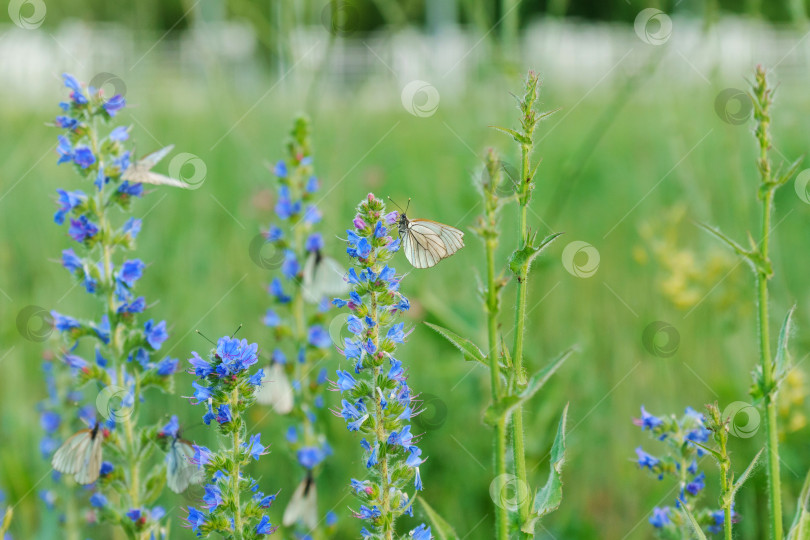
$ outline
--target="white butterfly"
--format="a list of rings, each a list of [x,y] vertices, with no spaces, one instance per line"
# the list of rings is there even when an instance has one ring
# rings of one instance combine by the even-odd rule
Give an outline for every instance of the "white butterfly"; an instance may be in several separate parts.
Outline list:
[[[60,473],[73,475],[76,482],[83,485],[95,482],[99,478],[102,459],[102,446],[103,436],[99,436],[99,425],[97,424],[91,429],[82,429],[67,439],[55,453],[52,459],[52,467]]]
[[[283,364],[274,361],[265,371],[261,384],[256,393],[256,399],[258,403],[265,405],[271,405],[275,412],[284,415],[289,414],[293,407],[294,401],[293,389],[285,372]]]
[[[306,478],[299,484],[285,510],[281,521],[286,528],[298,522],[311,530],[316,529],[318,524],[317,493],[315,482],[312,476],[309,473]]]
[[[147,183],[157,185],[166,185],[174,187],[187,188],[192,186],[182,181],[157,173],[150,171],[156,164],[172,151],[175,145],[170,145],[149,154],[139,160],[131,164],[123,174],[122,179],[132,182]]]
[[[452,255],[464,246],[463,237],[465,233],[448,225],[425,219],[418,219],[408,220],[406,212],[402,212],[399,217],[399,232],[402,239],[402,246],[408,261],[416,268],[428,268],[436,265],[439,261]]]
[[[325,297],[336,297],[345,295],[349,290],[349,284],[344,280],[345,269],[335,260],[322,254],[319,249],[309,255],[303,268],[302,293],[304,300],[310,303],[317,304]]]
[[[201,483],[204,479],[204,472],[191,462],[195,453],[192,444],[187,441],[174,437],[166,455],[166,481],[169,488],[176,493],[181,493],[185,491],[190,484],[194,484]]]

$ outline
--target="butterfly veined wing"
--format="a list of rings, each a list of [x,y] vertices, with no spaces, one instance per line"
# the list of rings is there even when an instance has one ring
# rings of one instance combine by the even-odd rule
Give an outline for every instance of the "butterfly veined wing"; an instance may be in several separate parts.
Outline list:
[[[68,438],[55,453],[52,459],[52,467],[59,472],[73,475],[76,482],[83,485],[95,482],[99,477],[102,459],[102,443],[103,437],[98,436],[98,429],[84,429]]]
[[[272,406],[275,412],[279,414],[285,415],[291,412],[294,402],[293,390],[282,364],[278,363],[274,363],[266,370],[260,386],[256,392],[256,399],[258,403]]]
[[[179,494],[185,491],[190,484],[194,484],[201,483],[204,479],[204,472],[191,462],[195,453],[192,444],[186,441],[179,439],[174,439],[172,442],[166,455],[166,482],[169,488],[174,492]]]
[[[302,291],[302,297],[309,303],[317,304],[325,297],[333,297],[345,295],[350,288],[344,277],[346,272],[342,265],[332,258],[323,255],[319,252],[313,252],[308,257],[303,268]]]
[[[189,188],[191,185],[176,179],[157,173],[150,170],[167,155],[171,152],[174,146],[170,145],[149,154],[148,154],[134,163],[123,173],[122,178],[131,182],[147,183],[155,185],[166,185],[174,187]]]
[[[304,526],[310,529],[316,529],[319,521],[317,505],[317,491],[314,480],[311,476],[307,476],[298,486],[292,496],[285,510],[281,521],[286,528],[299,522]]]
[[[463,237],[463,232],[451,226],[425,219],[414,219],[407,222],[407,227],[404,232],[403,249],[408,260],[415,268],[428,268],[436,265],[439,261],[452,255],[464,246]]]
[[[146,168],[147,170],[151,169],[172,151],[175,145],[169,145],[165,147],[150,153],[146,155],[137,161],[138,164]]]

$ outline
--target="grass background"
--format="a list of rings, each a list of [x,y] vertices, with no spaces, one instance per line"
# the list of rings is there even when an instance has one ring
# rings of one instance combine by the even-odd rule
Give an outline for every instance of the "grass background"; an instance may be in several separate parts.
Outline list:
[[[533,370],[575,342],[581,348],[526,409],[528,463],[534,487],[546,481],[548,452],[563,404],[571,403],[563,506],[544,521],[539,538],[650,538],[647,518],[654,506],[674,503],[673,486],[637,471],[633,448],[659,449],[630,422],[642,404],[659,415],[713,402],[747,401],[751,370],[757,361],[752,275],[689,221],[708,221],[740,241],[757,226],[755,150],[750,123],[738,126],[723,123],[713,110],[716,93],[728,86],[743,87],[748,71],[728,80],[713,75],[710,84],[681,85],[662,69],[642,85],[627,88],[621,75],[592,92],[562,80],[543,80],[542,107],[563,109],[540,126],[536,156],[542,158],[529,224],[540,232],[565,231],[565,235],[532,267],[526,366]],[[270,350],[270,335],[261,324],[270,274],[250,261],[248,245],[271,218],[272,180],[266,164],[279,158],[293,115],[305,107],[299,87],[282,88],[250,109],[265,90],[247,90],[220,77],[194,87],[181,85],[170,74],[153,71],[127,84],[134,140],[143,151],[169,142],[204,159],[208,176],[200,189],[186,192],[158,189],[136,204],[135,215],[147,212],[136,253],[150,265],[138,290],[156,304],[147,315],[167,319],[173,330],[163,350],[183,360],[208,346],[192,330],[218,337],[244,322],[243,336]],[[55,129],[43,125],[54,117],[62,90],[54,77],[52,96],[36,107],[15,106],[14,95],[0,91],[0,285],[5,293],[0,299],[0,486],[15,506],[14,538],[56,538],[56,519],[34,494],[48,485],[48,464],[40,457],[37,403],[45,394],[40,367],[43,344],[22,340],[15,317],[25,306],[36,305],[76,315],[92,314],[95,306],[55,261],[71,241],[52,221],[55,188],[82,188],[69,169],[55,166]],[[371,91],[391,93],[382,105],[369,106],[368,94],[340,88],[325,92],[307,112],[314,118],[315,163],[326,195],[321,203],[329,252],[342,260],[339,237],[350,222],[355,204],[369,191],[401,201],[413,197],[410,213],[467,228],[481,211],[474,185],[485,147],[502,149],[506,161],[517,162],[514,144],[486,126],[517,124],[510,91],[519,91],[521,74],[493,68],[476,75],[477,83],[443,97],[436,115],[417,119],[399,106],[396,86]],[[466,538],[489,538],[495,522],[488,490],[491,479],[491,432],[480,420],[489,395],[487,375],[420,323],[430,320],[485,344],[484,314],[477,293],[477,277],[483,270],[483,249],[470,233],[463,251],[431,270],[410,272],[402,286],[414,305],[408,320],[415,330],[402,352],[414,390],[437,398],[447,417],[423,436],[425,497]],[[776,195],[772,323],[777,326],[791,304],[798,303],[797,363],[808,349],[808,231],[810,208],[795,195],[792,183]],[[356,536],[357,525],[348,515],[348,478],[362,471],[356,439],[338,418],[330,421],[330,439],[336,454],[326,467],[320,491],[323,510],[336,505],[342,538]],[[776,148],[791,160],[806,151],[808,140],[806,81],[791,78],[780,87],[773,117]],[[255,410],[254,418],[273,451],[255,472],[268,489],[283,489],[272,515],[276,523],[297,482],[282,440],[287,421]],[[807,427],[785,435],[783,475],[788,520],[807,468]],[[763,469],[739,496],[740,538],[765,537],[765,478]],[[199,425],[201,412],[179,396],[190,394],[191,376],[180,374],[175,396],[149,395],[143,417],[157,419],[170,410],[189,426]],[[562,248],[573,239],[587,241],[601,253],[598,272],[589,279],[575,278],[562,267]],[[676,355],[665,359],[650,355],[642,345],[642,329],[658,319],[674,325],[681,339]],[[763,433],[733,442],[735,468],[740,472],[765,440]],[[502,213],[501,262],[515,245],[516,217],[511,207]],[[717,492],[715,467],[705,458],[706,504],[713,505]],[[512,330],[512,283],[504,293],[503,333]],[[612,119],[603,137],[589,145],[589,135],[607,110]],[[166,495],[162,501],[178,517],[183,497]],[[672,301],[690,288],[697,295],[681,307]],[[187,437],[208,441],[207,430],[193,426]],[[108,538],[107,530],[93,527],[83,537]],[[800,415],[807,409],[802,399],[789,414]],[[266,74],[258,86],[269,88],[276,79]],[[401,255],[396,268],[408,268]]]

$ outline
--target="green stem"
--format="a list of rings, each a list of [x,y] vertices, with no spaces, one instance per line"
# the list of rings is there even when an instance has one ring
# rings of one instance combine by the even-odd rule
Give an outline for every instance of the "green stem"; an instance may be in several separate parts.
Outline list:
[[[729,475],[730,471],[730,463],[727,452],[727,434],[721,434],[720,445],[720,452],[722,456],[722,461],[720,462],[721,476],[721,488],[722,496],[721,500],[726,501],[726,496],[731,490],[731,483]],[[724,532],[725,540],[732,540],[733,533],[732,510],[733,500],[729,500],[723,505],[724,515]]]
[[[518,275],[515,327],[515,338],[513,358],[515,379],[518,387],[526,383],[523,361],[526,310],[528,287],[527,279],[528,275],[528,266],[524,265]],[[515,466],[515,474],[519,481],[518,490],[527,490],[529,486],[526,469],[524,435],[522,407],[518,406],[512,414],[513,453]],[[523,249],[528,242],[527,225],[527,217],[530,182],[529,154],[532,146],[523,144],[521,148],[522,161],[521,166],[520,189],[523,193],[519,195],[520,206],[519,217],[519,249]],[[518,493],[520,503],[519,512],[521,524],[527,520],[530,512],[531,500],[528,493]]]
[[[487,239],[485,243],[487,266],[487,320],[492,402],[498,402],[501,398],[501,389],[497,327],[498,303],[495,272],[495,250],[497,243],[495,239]],[[496,476],[501,485],[495,487],[497,493],[502,493],[504,480],[507,473],[506,454],[506,423],[502,418],[495,427],[494,453]],[[496,505],[496,528],[498,540],[508,540],[508,510],[505,505]],[[494,221],[494,215],[486,216],[492,225]],[[494,214],[495,209],[491,208]]]
[[[239,482],[241,465],[241,424],[240,427],[234,431],[232,441],[232,460],[234,464],[234,469],[230,478],[230,487],[232,494],[235,507],[234,510],[234,525],[235,539],[240,540],[244,539],[243,532],[243,524],[241,507]],[[234,388],[230,398],[230,402],[231,410],[238,410],[239,393],[238,388]]]
[[[760,341],[760,359],[764,386],[767,390],[765,397],[768,474],[769,482],[769,511],[771,518],[770,530],[772,539],[780,540],[783,536],[781,488],[778,440],[777,404],[773,398],[774,377],[770,346],[768,295],[768,276],[759,271],[757,275],[758,305],[758,322]],[[763,204],[761,253],[764,261],[769,261],[768,253],[771,217],[774,191],[769,189],[764,197]]]
[[[390,493],[387,452],[380,451],[379,465],[380,469],[380,492],[382,497],[381,522],[383,536],[385,540],[393,540],[395,519],[391,509]],[[377,384],[381,374],[381,366],[375,366],[372,390],[375,397],[375,418],[376,430],[375,434],[377,442],[381,450],[387,442],[387,436],[384,423],[384,415],[381,400],[381,393]],[[369,313],[375,324],[371,328],[371,338],[376,350],[379,348],[379,331],[376,292],[370,292],[370,308]]]

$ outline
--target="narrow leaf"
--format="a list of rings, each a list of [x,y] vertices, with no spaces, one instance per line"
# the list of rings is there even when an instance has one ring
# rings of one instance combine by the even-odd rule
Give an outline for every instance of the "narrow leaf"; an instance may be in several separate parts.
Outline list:
[[[419,500],[425,511],[432,526],[432,532],[441,540],[456,540],[459,538],[453,527],[436,512],[424,499],[420,497]]]
[[[777,350],[774,362],[775,366],[774,370],[776,379],[778,380],[785,376],[790,368],[789,338],[793,328],[793,316],[796,307],[794,304],[788,312],[785,318],[779,334]]]
[[[531,139],[520,133],[512,129],[495,126],[489,126],[496,130],[512,136],[515,141],[521,144],[527,145],[531,144]]]
[[[736,481],[732,487],[729,497],[732,501],[737,492],[751,475],[758,463],[760,458],[763,454],[764,448],[759,451],[745,470],[739,477]]]
[[[529,399],[534,396],[575,350],[575,348],[569,348],[534,375],[529,380],[524,388],[518,392],[505,396],[499,401],[488,408],[485,414],[485,421],[493,426],[499,418],[508,418],[512,411]]]
[[[789,166],[787,171],[783,174],[778,176],[777,180],[775,182],[777,186],[782,185],[788,182],[795,174],[804,158],[804,156],[801,156],[796,160]]]
[[[462,352],[465,359],[469,361],[477,361],[488,367],[486,356],[481,349],[469,340],[458,335],[442,327],[426,322],[426,325],[441,335]]]
[[[707,539],[701,527],[697,521],[695,517],[687,505],[682,503],[680,507],[686,516],[688,521],[692,527],[696,535],[699,540],[707,540]]]
[[[808,472],[801,493],[797,502],[797,510],[790,530],[788,536],[788,540],[806,540],[810,539],[810,472]]]
[[[718,461],[722,461],[723,457],[720,453],[698,442],[694,441],[689,441],[693,444],[694,444],[715,457]]]
[[[708,232],[716,238],[720,240],[728,246],[739,255],[748,258],[749,256],[749,252],[743,248],[733,240],[720,231],[720,230],[703,223],[697,223],[698,226]]]
[[[528,534],[533,534],[537,522],[544,516],[558,509],[562,501],[562,469],[565,459],[565,438],[568,404],[566,404],[559,423],[555,439],[551,449],[549,477],[545,485],[537,490],[535,495],[530,519],[523,525],[522,530]]]

